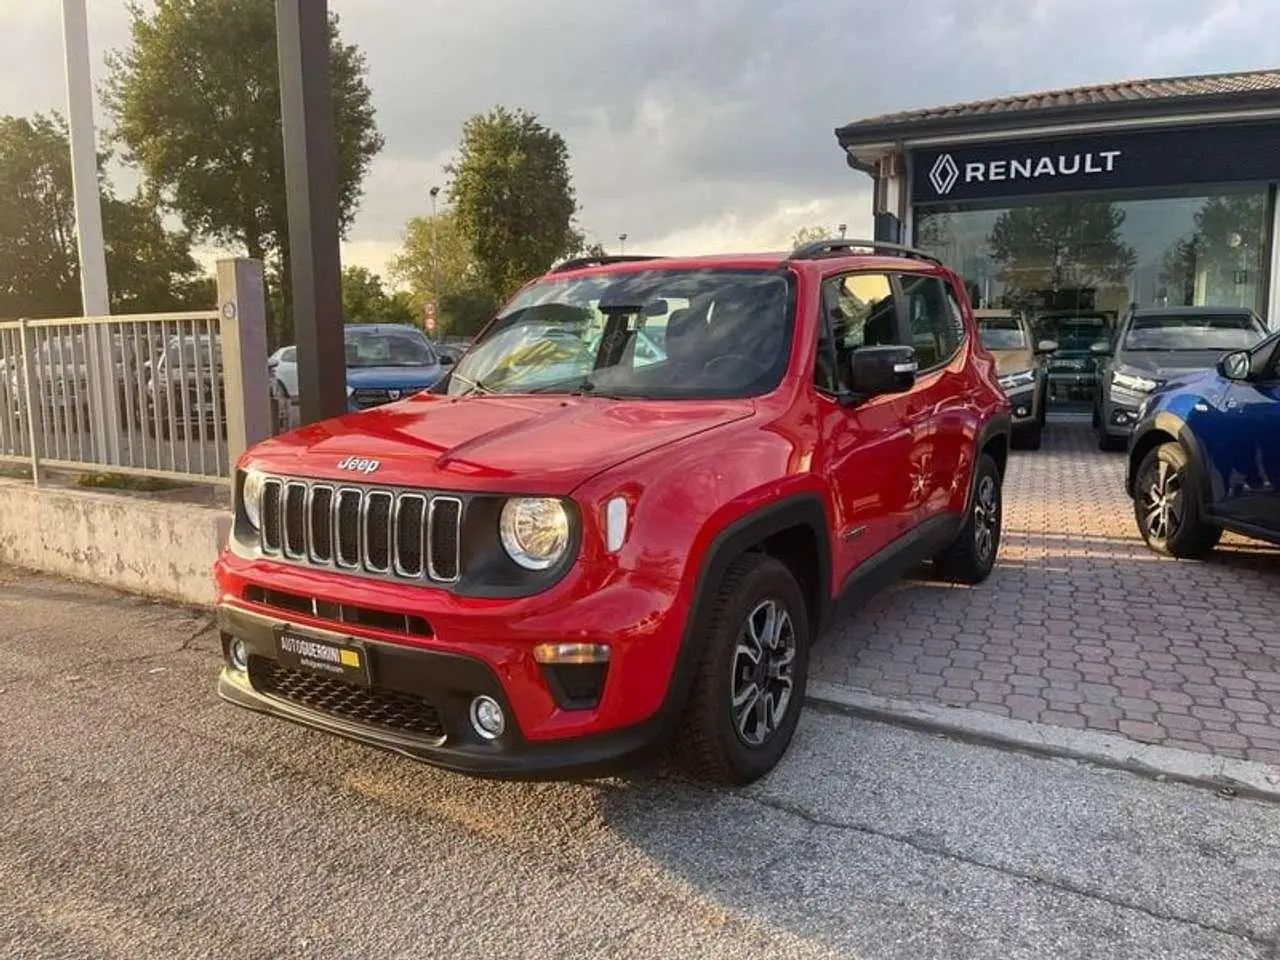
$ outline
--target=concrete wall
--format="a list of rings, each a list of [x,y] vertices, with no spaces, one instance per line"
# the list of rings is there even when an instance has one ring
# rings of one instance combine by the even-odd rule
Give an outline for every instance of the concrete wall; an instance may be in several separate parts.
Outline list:
[[[211,605],[215,599],[211,568],[230,529],[231,517],[225,509],[194,504],[153,501],[133,496],[44,486],[36,488],[26,481],[0,480],[0,562],[82,580],[131,592],[187,604]]]

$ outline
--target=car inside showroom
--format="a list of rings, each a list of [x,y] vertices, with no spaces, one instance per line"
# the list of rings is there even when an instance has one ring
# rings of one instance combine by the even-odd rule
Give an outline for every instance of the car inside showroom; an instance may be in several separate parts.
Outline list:
[[[973,304],[985,316],[1022,316],[1038,341],[1052,341],[1058,349],[1046,360],[1050,409],[1087,415],[1103,359],[1096,344],[1110,340],[1133,310],[1173,307],[1228,307],[1251,311],[1274,327],[1279,311],[1276,184],[1280,172],[1280,72],[1262,72],[1141,80],[883,115],[851,123],[835,131],[850,166],[873,177],[876,240],[911,244],[941,258],[964,278]]]

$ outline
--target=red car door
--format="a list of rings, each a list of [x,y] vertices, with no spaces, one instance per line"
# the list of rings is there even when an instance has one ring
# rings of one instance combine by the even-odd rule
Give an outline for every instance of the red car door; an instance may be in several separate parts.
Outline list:
[[[916,348],[919,371],[916,386],[907,396],[905,415],[912,431],[912,447],[909,457],[912,485],[910,507],[911,527],[950,511],[963,497],[956,494],[963,489],[971,466],[969,454],[973,444],[973,401],[966,371],[965,326],[959,302],[943,277],[927,272],[901,274],[897,277],[910,343]]]
[[[831,490],[835,516],[833,548],[837,581],[841,583],[862,563],[904,533],[909,528],[911,481],[908,462],[913,440],[906,413],[910,395],[886,395],[851,405],[841,401],[840,394],[848,388],[848,355],[857,347],[897,343],[900,329],[897,298],[889,276],[883,273],[852,273],[825,279],[822,298],[823,320],[815,375],[823,473]]]

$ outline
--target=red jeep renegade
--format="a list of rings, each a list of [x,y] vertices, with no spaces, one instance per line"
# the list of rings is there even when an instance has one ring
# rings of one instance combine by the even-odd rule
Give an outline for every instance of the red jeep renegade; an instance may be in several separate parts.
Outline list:
[[[397,403],[308,426],[257,445],[237,464],[235,528],[216,570],[224,659],[218,690],[229,701],[457,770],[510,777],[594,775],[668,740],[694,775],[731,784],[751,781],[773,768],[790,743],[805,694],[810,647],[843,602],[929,558],[939,576],[972,584],[989,576],[999,545],[1010,414],[991,355],[981,346],[962,285],[941,263],[915,250],[867,241],[833,240],[808,245],[788,255],[594,259],[569,262],[522,288],[436,388]]]

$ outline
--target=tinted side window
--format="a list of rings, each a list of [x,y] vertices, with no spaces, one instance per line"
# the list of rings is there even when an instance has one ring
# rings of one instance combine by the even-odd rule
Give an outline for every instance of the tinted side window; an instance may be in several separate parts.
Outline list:
[[[957,352],[963,340],[964,328],[959,306],[943,281],[937,277],[918,275],[905,275],[900,278],[912,343],[916,350],[920,369],[925,370],[944,364]]]
[[[864,346],[891,345],[898,342],[897,306],[889,276],[876,273],[860,273],[829,279],[824,284],[822,301],[825,317],[822,325],[815,371],[815,383],[821,389],[833,393],[841,387],[847,388],[848,356],[852,351]]]

